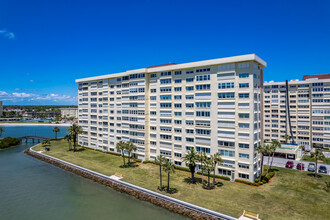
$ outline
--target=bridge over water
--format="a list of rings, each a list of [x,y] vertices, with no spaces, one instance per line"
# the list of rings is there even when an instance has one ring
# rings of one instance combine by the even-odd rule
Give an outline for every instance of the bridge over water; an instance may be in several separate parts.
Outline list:
[[[49,139],[49,138],[42,137],[38,136],[26,136],[18,138],[22,140],[23,141],[24,139],[27,144],[28,140],[32,140],[32,141],[34,144],[36,140],[38,143],[39,143],[44,140]]]

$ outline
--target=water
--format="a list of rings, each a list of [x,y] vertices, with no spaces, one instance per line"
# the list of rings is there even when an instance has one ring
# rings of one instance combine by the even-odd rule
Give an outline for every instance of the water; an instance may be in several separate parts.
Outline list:
[[[185,217],[171,212],[167,210],[139,200],[126,194],[120,193],[110,188],[66,171],[54,166],[36,159],[23,153],[25,149],[33,145],[32,143],[22,143],[18,147],[0,151],[0,220],[15,219],[112,219],[141,219],[145,220],[152,219],[186,219]],[[36,135],[44,137],[54,137],[53,126],[40,126],[24,127],[2,126],[5,130],[2,137],[10,136],[17,137],[31,135]],[[57,137],[63,137],[67,128],[61,127]]]

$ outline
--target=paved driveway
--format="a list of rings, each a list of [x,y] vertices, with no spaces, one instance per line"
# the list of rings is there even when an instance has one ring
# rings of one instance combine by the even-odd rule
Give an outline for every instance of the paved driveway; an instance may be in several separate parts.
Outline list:
[[[285,167],[286,163],[288,160],[289,159],[280,158],[276,158],[274,157],[272,166],[281,167]],[[292,169],[296,169],[296,165],[299,163],[303,163],[304,165],[304,171],[307,171],[308,165],[311,162],[305,161],[299,161],[293,160],[294,164],[294,168]],[[330,175],[330,165],[324,164],[322,164],[318,163],[318,169],[320,165],[322,165],[326,166],[327,170],[328,173],[326,174]],[[266,156],[264,156],[264,165],[268,165],[268,157]],[[271,159],[270,157],[270,161],[271,163]]]

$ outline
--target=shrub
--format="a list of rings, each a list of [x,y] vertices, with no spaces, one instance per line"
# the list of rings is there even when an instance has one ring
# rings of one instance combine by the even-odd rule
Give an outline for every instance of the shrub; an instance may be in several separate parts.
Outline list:
[[[18,138],[7,137],[5,138],[0,140],[0,149],[3,149],[8,148],[12,146],[18,145],[19,144],[21,140]]]
[[[155,164],[155,161],[150,160],[147,160],[143,161],[143,164],[152,163],[150,164]]]
[[[185,167],[175,166],[175,169],[185,171],[190,172],[190,169]]]
[[[215,178],[217,178],[230,181],[230,178],[225,176],[215,175]],[[202,173],[203,172],[199,171],[196,173],[201,175]],[[209,176],[213,178],[213,174],[209,174],[211,175]],[[205,176],[205,173],[204,174]]]

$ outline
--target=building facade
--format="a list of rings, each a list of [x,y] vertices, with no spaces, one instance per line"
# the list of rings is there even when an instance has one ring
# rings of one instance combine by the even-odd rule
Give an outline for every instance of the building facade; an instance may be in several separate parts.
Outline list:
[[[61,117],[64,118],[64,117],[68,118],[72,117],[77,118],[78,116],[78,109],[76,108],[64,108],[60,109],[61,111]]]
[[[181,64],[171,64],[156,66],[119,73],[76,80],[79,84],[78,120],[85,133],[79,136],[79,144],[92,148],[108,151],[116,151],[116,145],[120,140],[133,142],[137,146],[136,157],[143,160],[154,160],[156,156],[161,154],[172,160],[177,166],[186,166],[182,162],[182,158],[189,149],[195,148],[198,152],[202,151],[209,155],[219,152],[224,162],[219,165],[216,174],[252,181],[260,174],[260,160],[256,148],[262,141],[262,94],[263,70],[267,63],[255,55],[247,55],[203,61]]]
[[[286,82],[264,82],[264,139],[267,141],[278,140],[285,143],[285,136],[286,134],[293,137],[293,141],[299,145],[303,145],[307,147],[330,147],[330,74],[326,74],[322,75],[316,75],[304,76],[303,80],[292,80],[288,82],[286,87]]]

